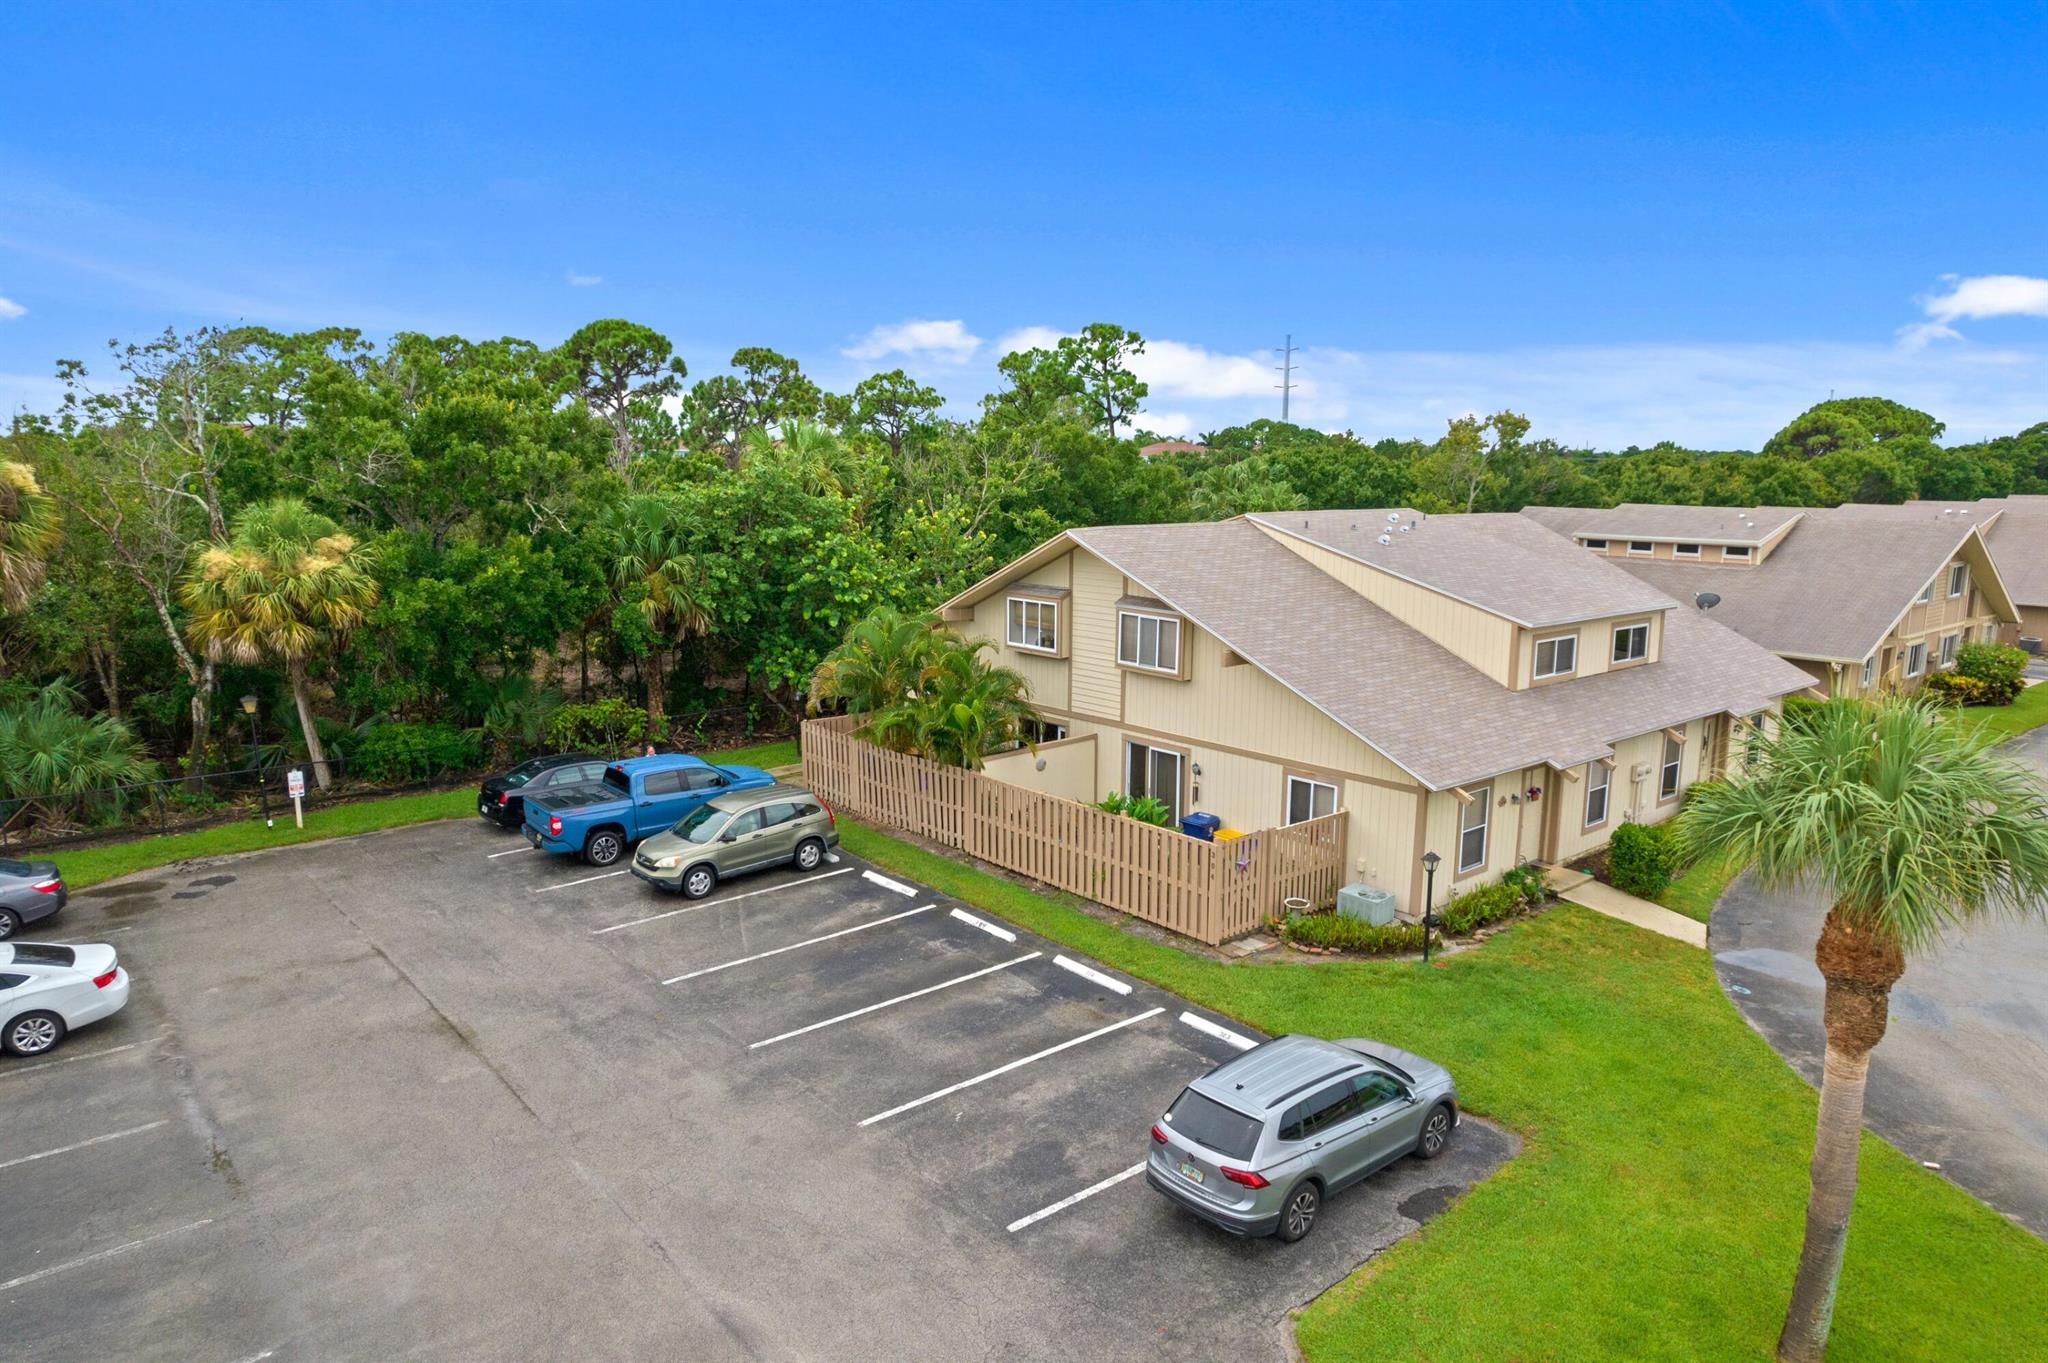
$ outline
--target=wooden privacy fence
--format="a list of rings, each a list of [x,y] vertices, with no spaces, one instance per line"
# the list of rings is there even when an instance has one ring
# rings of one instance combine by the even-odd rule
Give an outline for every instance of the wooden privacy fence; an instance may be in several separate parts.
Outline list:
[[[1214,843],[968,771],[880,748],[855,737],[856,716],[805,722],[800,736],[806,784],[843,812],[915,834],[1212,945],[1254,929],[1291,897],[1323,905],[1334,900],[1345,865],[1347,814],[1343,812]]]

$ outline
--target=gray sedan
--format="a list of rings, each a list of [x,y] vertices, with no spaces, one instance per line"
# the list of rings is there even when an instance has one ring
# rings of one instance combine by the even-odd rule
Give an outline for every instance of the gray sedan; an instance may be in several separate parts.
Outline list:
[[[1224,1063],[1186,1088],[1152,1130],[1146,1182],[1185,1209],[1237,1235],[1273,1235],[1290,1243],[1310,1233],[1326,1198],[1406,1154],[1433,1160],[1445,1150],[1458,1119],[1454,1084],[1444,1067],[1407,1052],[1362,1038],[1331,1042],[1298,1034],[1274,1039]]]
[[[55,864],[49,861],[0,860],[0,940],[11,938],[21,931],[25,925],[52,917],[64,907],[68,899],[68,891]]]

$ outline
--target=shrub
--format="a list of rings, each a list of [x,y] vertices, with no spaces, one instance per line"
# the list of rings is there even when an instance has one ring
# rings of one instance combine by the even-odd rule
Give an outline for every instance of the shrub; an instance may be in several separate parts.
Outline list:
[[[1382,955],[1422,950],[1424,929],[1418,924],[1397,923],[1378,925],[1334,913],[1289,916],[1281,927],[1288,942],[1301,946],[1374,955]]]
[[[1518,895],[1524,908],[1533,909],[1544,903],[1549,897],[1549,889],[1541,869],[1532,865],[1524,865],[1511,869],[1502,876],[1501,883],[1514,889]]]
[[[1675,858],[1668,828],[1662,824],[1653,825],[1625,822],[1615,829],[1610,843],[1608,857],[1609,881],[1616,888],[1643,898],[1654,899],[1668,886],[1675,869]]]
[[[586,750],[602,755],[627,753],[648,741],[662,742],[667,736],[665,722],[650,736],[645,711],[621,699],[611,698],[600,701],[560,706],[549,715],[546,722],[548,744],[557,751]]]
[[[354,774],[375,781],[422,781],[446,772],[472,770],[481,765],[481,735],[475,730],[461,730],[445,723],[415,723],[394,721],[371,726],[356,739],[350,766]]]
[[[1923,686],[1923,695],[1936,704],[1951,706],[2010,703],[2006,701],[1992,701],[1988,697],[1996,693],[1987,683],[1954,671],[1941,671],[1929,676]]]
[[[1515,914],[1524,908],[1524,899],[1519,887],[1504,881],[1472,888],[1452,898],[1437,915],[1437,919],[1448,933],[1460,936],[1469,935],[1480,928]]]
[[[1112,791],[1093,806],[1108,813],[1129,817],[1138,821],[1164,827],[1170,825],[1170,810],[1162,801],[1150,796],[1129,797]]]
[[[2023,688],[2028,655],[2017,647],[1992,643],[1972,643],[1961,646],[1956,655],[1954,673],[1979,683],[1982,699],[1965,703],[2001,705],[2010,704]]]

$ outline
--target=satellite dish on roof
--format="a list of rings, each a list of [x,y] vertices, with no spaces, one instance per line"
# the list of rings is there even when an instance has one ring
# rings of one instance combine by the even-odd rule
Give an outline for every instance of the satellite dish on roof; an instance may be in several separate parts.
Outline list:
[[[1711,592],[1695,592],[1694,597],[1695,605],[1700,611],[1705,612],[1720,604],[1721,599],[1718,594]]]

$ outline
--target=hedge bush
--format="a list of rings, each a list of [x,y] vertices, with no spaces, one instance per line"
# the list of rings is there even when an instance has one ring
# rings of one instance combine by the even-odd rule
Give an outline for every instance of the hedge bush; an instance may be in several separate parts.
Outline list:
[[[1289,916],[1282,926],[1287,942],[1301,946],[1371,955],[1381,955],[1422,951],[1424,929],[1418,924],[1397,923],[1377,925],[1331,912]]]
[[[2024,687],[2024,679],[2029,657],[2023,650],[2013,646],[1982,642],[1965,644],[1957,651],[1953,672],[1977,683],[1980,698],[1962,703],[2001,705],[2010,704]],[[1942,674],[1938,673],[1928,681],[1930,686]]]
[[[393,721],[372,725],[355,739],[348,767],[353,775],[379,782],[423,781],[450,771],[476,770],[482,763],[481,734],[475,730],[462,730],[444,722],[419,723]]]
[[[1649,825],[1625,821],[1615,830],[1610,842],[1608,856],[1609,881],[1614,887],[1642,898],[1655,899],[1668,886],[1677,866],[1668,827],[1663,824]]]
[[[549,744],[557,751],[585,750],[608,756],[625,754],[637,749],[647,741],[662,742],[667,738],[666,720],[650,735],[645,711],[621,699],[611,698],[600,701],[560,706],[547,718],[546,731]]]
[[[1947,706],[2005,704],[2009,701],[1990,699],[1998,692],[1987,683],[1954,671],[1941,671],[1928,676],[1923,686],[1923,695],[1934,703]]]

